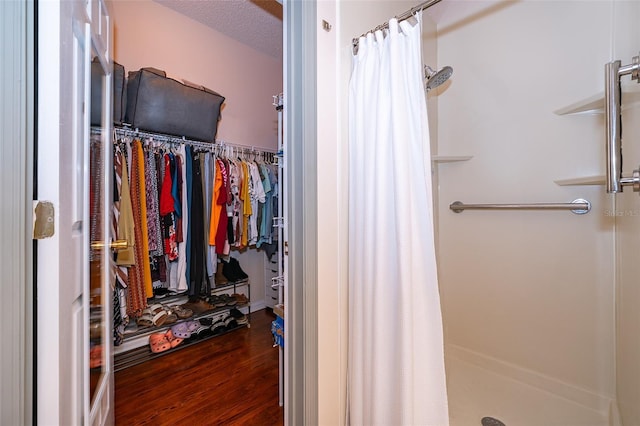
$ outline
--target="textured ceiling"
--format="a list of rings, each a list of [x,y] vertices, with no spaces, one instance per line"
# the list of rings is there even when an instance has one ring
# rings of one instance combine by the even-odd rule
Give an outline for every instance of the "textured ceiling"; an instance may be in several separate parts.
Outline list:
[[[282,6],[275,0],[153,0],[163,5],[255,49],[279,60],[282,58]]]

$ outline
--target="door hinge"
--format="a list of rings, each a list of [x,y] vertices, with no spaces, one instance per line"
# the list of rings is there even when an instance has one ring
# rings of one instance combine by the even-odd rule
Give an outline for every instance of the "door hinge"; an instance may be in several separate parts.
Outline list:
[[[43,239],[52,237],[55,232],[54,223],[55,225],[55,211],[53,203],[46,201],[33,200],[33,239]]]

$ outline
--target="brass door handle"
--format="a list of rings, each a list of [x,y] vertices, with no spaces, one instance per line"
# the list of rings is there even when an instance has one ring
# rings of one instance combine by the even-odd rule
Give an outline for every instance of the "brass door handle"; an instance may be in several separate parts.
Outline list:
[[[127,240],[117,240],[109,243],[110,250],[114,251],[118,251],[123,250],[129,248],[129,244],[128,244]],[[91,250],[102,250],[105,245],[103,241],[96,241],[91,243]]]

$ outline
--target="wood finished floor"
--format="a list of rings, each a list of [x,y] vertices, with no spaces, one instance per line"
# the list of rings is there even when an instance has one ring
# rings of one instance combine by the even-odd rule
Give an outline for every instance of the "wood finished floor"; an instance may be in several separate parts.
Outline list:
[[[266,309],[251,314],[251,327],[241,329],[199,343],[116,373],[115,378],[115,425],[265,425],[283,425],[283,410],[278,403],[278,349],[272,346],[273,340],[270,332],[271,322],[275,317]]]

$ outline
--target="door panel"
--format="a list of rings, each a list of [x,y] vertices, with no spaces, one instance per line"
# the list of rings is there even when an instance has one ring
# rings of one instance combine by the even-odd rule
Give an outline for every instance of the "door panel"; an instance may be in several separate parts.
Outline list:
[[[72,365],[79,366],[83,366],[85,354],[84,347],[84,311],[81,297],[73,302],[71,308],[72,315],[71,315],[72,337],[71,346],[73,349],[71,361]],[[84,393],[84,372],[82,368],[74,368],[70,370],[72,375],[71,380],[72,385],[71,390],[71,395],[78,396],[75,398],[71,398],[70,401],[72,405],[71,410],[73,418],[78,419],[84,418],[85,406],[82,396]]]
[[[55,232],[52,238],[38,242],[37,286],[38,290],[38,412],[38,422],[42,424],[91,425],[113,424],[113,379],[111,355],[111,285],[113,278],[109,244],[112,240],[109,227],[111,199],[111,61],[109,57],[111,31],[108,11],[104,0],[75,0],[60,2],[39,0],[39,81],[40,93],[38,101],[38,198],[52,202],[55,207]],[[96,85],[101,95],[100,117],[92,136],[91,120],[91,84]],[[96,77],[92,80],[92,58],[97,58]]]
[[[88,313],[87,326],[88,348],[89,394],[90,408],[89,421],[91,425],[113,424],[113,419],[112,320],[112,287],[115,278],[113,258],[110,243],[115,239],[111,231],[111,207],[113,203],[111,186],[113,174],[112,161],[112,62],[109,56],[111,31],[108,10],[103,0],[91,0],[88,5],[91,13],[91,44],[92,48],[91,81],[91,92],[101,94],[92,100],[100,105],[91,105],[91,109],[98,109],[100,121],[92,124],[89,148],[88,204],[89,208],[89,278],[86,290]]]

